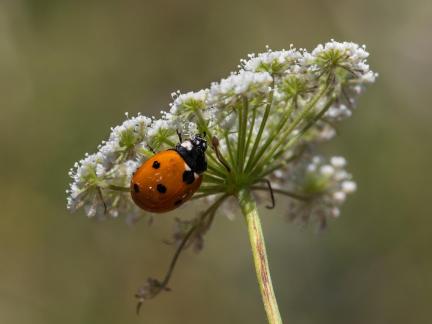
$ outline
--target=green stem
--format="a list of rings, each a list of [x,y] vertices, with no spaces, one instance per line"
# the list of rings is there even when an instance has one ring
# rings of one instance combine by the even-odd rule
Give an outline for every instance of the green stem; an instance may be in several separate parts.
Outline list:
[[[261,147],[259,151],[256,155],[254,160],[251,164],[253,167],[263,155],[271,144],[280,133],[288,120],[290,119],[294,106],[291,101],[289,101],[286,106],[285,111],[286,109],[286,112],[275,129],[270,135],[267,140]]]
[[[126,192],[130,192],[131,191],[130,187],[124,187],[113,185],[109,185],[107,188],[114,191]]]
[[[243,97],[243,104],[239,109],[239,122],[238,145],[238,170],[240,174],[243,171],[244,167],[245,150],[246,144],[247,123],[248,119],[248,115],[249,105],[247,97]]]
[[[268,149],[266,155],[260,158],[254,166],[254,168],[250,171],[249,176],[253,177],[263,169],[263,166],[268,165],[271,160],[276,156],[275,152],[282,147],[286,147],[287,139],[289,136],[301,122],[305,120],[305,118],[315,106],[320,99],[329,92],[329,85],[325,85],[308,103],[301,113],[296,117],[286,130],[282,131],[279,135],[279,139],[273,147]],[[333,101],[333,98],[330,100]]]
[[[224,136],[227,147],[228,152],[229,156],[229,161],[231,166],[236,169],[237,167],[237,161],[234,157],[233,148],[232,150],[231,142],[229,138],[228,130],[227,132],[225,129],[224,134]]]
[[[208,166],[208,170],[209,170],[221,178],[226,178],[226,170],[222,168],[221,167],[220,163],[216,162],[215,158],[210,154],[205,155],[210,158],[207,160]]]
[[[167,138],[164,138],[160,141],[165,144],[166,144],[170,147],[172,147],[172,148],[176,146],[176,143],[172,141]]]
[[[268,263],[263,233],[262,231],[261,224],[256,204],[249,190],[243,189],[238,193],[238,198],[241,209],[247,223],[250,242],[258,281],[264,306],[269,324],[281,324],[282,322],[272,284]]]
[[[274,81],[272,84],[272,90],[269,95],[269,100],[266,106],[262,121],[261,122],[259,130],[254,142],[254,144],[245,169],[247,172],[252,165],[252,161],[253,161],[259,144],[269,116],[271,107],[273,103],[274,91]]]
[[[317,115],[311,120],[293,137],[288,141],[281,147],[280,147],[278,151],[274,152],[274,157],[278,157],[282,154],[287,150],[303,136],[317,121],[321,119],[331,106],[334,102],[336,98],[335,97],[331,97],[327,102],[325,105]]]
[[[214,174],[208,170],[208,171],[204,173],[204,181],[205,181],[209,179],[213,179],[210,181],[214,181],[219,183],[223,183],[225,182],[225,178],[223,178],[215,174]]]
[[[272,192],[280,194],[299,200],[305,201],[309,198],[306,196],[292,192],[280,189],[272,188]],[[265,191],[269,191],[269,188],[267,187],[253,186],[249,187],[253,190]]]
[[[247,157],[248,153],[251,144],[252,134],[253,136],[253,131],[255,124],[256,116],[257,112],[257,108],[255,107],[254,106],[252,113],[251,125],[250,125],[247,139],[245,151],[245,158]]]
[[[224,192],[225,188],[225,185],[213,185],[209,184],[211,185],[201,185],[197,192],[200,193],[219,193]]]

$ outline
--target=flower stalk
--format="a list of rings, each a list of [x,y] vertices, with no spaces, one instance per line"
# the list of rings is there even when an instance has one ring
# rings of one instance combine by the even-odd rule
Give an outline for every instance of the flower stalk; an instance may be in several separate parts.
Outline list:
[[[263,232],[256,204],[249,190],[245,189],[239,192],[237,197],[243,214],[247,224],[250,243],[258,282],[264,306],[269,324],[281,324],[282,321],[272,283],[268,262]]]

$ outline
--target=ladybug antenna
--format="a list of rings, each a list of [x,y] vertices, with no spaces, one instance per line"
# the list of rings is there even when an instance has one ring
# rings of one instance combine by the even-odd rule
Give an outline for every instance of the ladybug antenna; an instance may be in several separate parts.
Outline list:
[[[177,129],[176,128],[176,132],[179,139],[179,143],[182,143],[183,142],[182,137],[182,136],[181,132]]]
[[[230,170],[231,171],[229,166],[227,162],[222,155],[219,150],[219,140],[214,136],[212,139],[212,147],[216,154],[216,156],[219,161],[226,169],[230,174]]]

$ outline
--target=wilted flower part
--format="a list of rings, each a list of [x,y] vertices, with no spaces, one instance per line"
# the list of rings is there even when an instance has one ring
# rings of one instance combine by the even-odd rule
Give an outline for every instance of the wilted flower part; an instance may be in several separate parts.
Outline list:
[[[185,238],[190,230],[199,223],[199,219],[184,220],[177,218],[175,220],[175,228],[173,234],[173,242],[167,242],[177,245],[175,246],[180,246],[181,243]],[[196,230],[193,234],[188,240],[188,242],[185,248],[191,246],[196,253],[202,250],[204,243],[204,237],[205,231],[201,230],[202,231]]]
[[[142,304],[144,300],[153,298],[163,291],[170,291],[170,287],[166,287],[166,283],[162,282],[157,279],[153,278],[149,277],[151,278],[148,278],[145,285],[139,288],[135,296],[138,300],[138,302],[136,310],[137,314],[139,314]]]

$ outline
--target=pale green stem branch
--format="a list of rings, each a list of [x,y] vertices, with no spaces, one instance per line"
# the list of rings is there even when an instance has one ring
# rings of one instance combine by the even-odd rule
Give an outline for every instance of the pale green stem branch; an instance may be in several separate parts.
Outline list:
[[[250,242],[255,266],[257,277],[264,306],[269,324],[281,324],[282,322],[272,284],[263,234],[260,220],[256,204],[249,190],[243,189],[238,194],[238,198],[241,209],[247,223]]]
[[[109,185],[107,188],[114,191],[126,192],[130,192],[131,191],[130,187],[124,187],[112,185]]]
[[[332,97],[325,105],[318,114],[301,129],[297,135],[293,137],[284,145],[276,152],[275,151],[274,156],[278,157],[284,152],[287,150],[301,138],[317,121],[323,117],[323,116],[328,110],[334,102],[336,97]]]
[[[294,120],[289,126],[286,130],[282,131],[279,136],[279,139],[273,147],[268,149],[268,153],[263,157],[260,158],[255,165],[255,166],[249,174],[252,177],[256,176],[257,173],[261,172],[265,165],[269,165],[271,160],[278,156],[276,152],[280,151],[282,146],[286,151],[287,139],[289,136],[302,121],[304,121],[307,115],[315,106],[318,102],[325,94],[329,92],[329,85],[326,85],[313,97],[303,110]],[[333,102],[333,97],[327,102],[326,107],[327,107],[328,102]],[[300,138],[297,135],[296,138]]]
[[[245,170],[248,171],[249,169],[252,165],[252,161],[253,161],[259,144],[269,116],[271,107],[272,107],[274,94],[274,81],[271,86],[272,90],[269,95],[269,100],[266,106],[262,121],[261,122],[259,130],[254,142],[251,153],[247,162]]]

